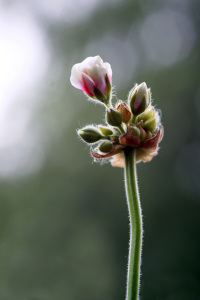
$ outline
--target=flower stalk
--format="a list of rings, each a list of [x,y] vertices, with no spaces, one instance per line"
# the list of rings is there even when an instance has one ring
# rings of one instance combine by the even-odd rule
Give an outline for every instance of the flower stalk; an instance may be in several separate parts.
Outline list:
[[[125,168],[124,172],[125,182],[125,187],[128,207],[130,224],[130,236],[129,249],[128,268],[127,281],[126,300],[138,300],[139,298],[140,269],[141,263],[142,238],[142,216],[137,182],[136,163],[136,149],[128,147],[124,150],[125,154]]]

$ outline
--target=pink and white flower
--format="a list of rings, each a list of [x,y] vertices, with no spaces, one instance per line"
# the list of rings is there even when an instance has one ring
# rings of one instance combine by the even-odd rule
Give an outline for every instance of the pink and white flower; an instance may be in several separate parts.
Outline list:
[[[83,90],[88,96],[96,98],[94,90],[94,88],[99,91],[104,95],[106,95],[108,88],[106,80],[106,76],[109,80],[111,84],[112,76],[112,70],[110,64],[106,62],[104,63],[100,56],[96,56],[94,57],[90,57],[86,58],[83,62],[76,64],[72,67],[70,80],[72,85],[77,88]]]

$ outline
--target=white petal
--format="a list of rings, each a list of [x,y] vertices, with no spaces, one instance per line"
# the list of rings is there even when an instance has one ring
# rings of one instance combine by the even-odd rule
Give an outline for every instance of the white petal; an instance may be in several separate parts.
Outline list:
[[[95,66],[92,67],[88,69],[88,75],[94,80],[95,84],[96,87],[103,93],[104,93],[106,89],[106,85],[105,78],[107,71],[106,73],[106,69],[95,65]]]
[[[88,74],[95,82],[99,80],[100,78],[105,77],[106,73],[106,69],[95,65],[87,69]]]
[[[147,86],[145,82],[141,83],[137,88],[137,99],[142,100],[142,99],[145,95],[146,99],[148,99],[148,93]]]
[[[106,62],[106,63],[103,64],[103,66],[106,70],[106,72],[111,82],[112,76],[112,72],[111,65],[110,64]]]
[[[100,66],[103,66],[103,61],[100,56],[96,56],[94,57],[95,61],[95,65],[96,64]]]
[[[80,66],[81,68],[80,64],[76,64],[72,67],[70,81],[73,86],[79,89],[81,88],[82,84],[82,72],[80,70]]]
[[[105,75],[107,74],[110,81],[111,81],[112,77],[112,71],[111,67],[109,63],[104,63],[100,56],[96,56],[92,57],[88,57],[83,61],[80,63],[76,64],[72,67],[70,80],[72,85],[79,89],[82,89],[83,85],[83,73],[88,74],[88,76],[92,78],[92,80],[94,80],[96,87],[100,89],[103,93],[104,92],[106,88],[105,83]],[[85,77],[88,82],[89,87],[91,82],[87,76]]]

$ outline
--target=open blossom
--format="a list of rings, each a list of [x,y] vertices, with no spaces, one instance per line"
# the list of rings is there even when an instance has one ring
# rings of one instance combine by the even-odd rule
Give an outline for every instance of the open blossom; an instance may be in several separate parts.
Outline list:
[[[97,95],[98,93],[106,96],[109,87],[108,86],[108,80],[109,82],[109,86],[110,86],[112,78],[112,70],[110,64],[106,62],[104,63],[100,56],[96,56],[94,57],[90,57],[86,58],[83,62],[76,64],[72,67],[70,80],[72,85],[77,88],[82,90],[88,95],[91,97],[99,99]]]

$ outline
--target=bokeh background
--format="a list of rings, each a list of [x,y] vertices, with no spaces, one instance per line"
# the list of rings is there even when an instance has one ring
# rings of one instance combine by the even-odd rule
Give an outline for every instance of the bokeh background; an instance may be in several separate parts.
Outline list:
[[[141,1],[137,0],[51,0],[1,0],[0,5],[0,300],[121,300],[125,298],[125,293],[129,230],[122,169],[94,163],[85,144],[77,138],[76,129],[91,123],[101,124],[104,117],[104,108],[87,101],[82,93],[71,86],[69,80],[72,65],[90,56],[99,55],[113,67],[113,81],[118,99],[126,99],[128,92],[136,82],[146,81],[151,88],[156,107],[162,110],[162,119],[165,129],[165,136],[158,156],[150,163],[137,165],[142,206],[144,217],[144,239],[141,290],[141,300],[200,300],[200,171],[200,45],[200,2],[196,0]]]

